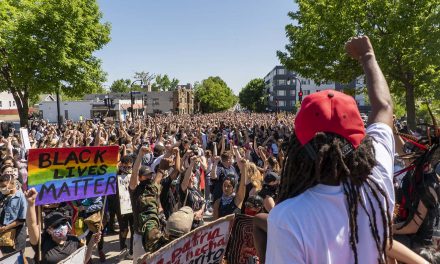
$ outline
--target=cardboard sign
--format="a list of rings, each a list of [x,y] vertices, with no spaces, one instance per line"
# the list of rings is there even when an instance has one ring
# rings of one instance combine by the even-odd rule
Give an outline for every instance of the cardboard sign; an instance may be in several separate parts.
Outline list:
[[[84,263],[86,251],[86,246],[83,246],[70,255],[69,257],[62,261],[57,264],[73,264]]]
[[[21,252],[15,252],[13,253],[3,257],[0,257],[0,263],[3,264],[23,264],[24,262],[24,258]]]
[[[253,217],[251,216],[239,214],[240,215],[236,215],[231,233],[226,253],[226,258],[228,263],[244,264],[248,263],[249,259],[253,259],[257,254],[254,244],[253,237]],[[258,258],[256,256],[257,262],[255,263],[259,263]]]
[[[116,193],[116,179],[118,154],[119,146],[107,146],[105,147],[56,148],[40,149],[29,149],[28,174],[28,184],[29,188],[34,187],[38,192],[36,205],[41,205],[88,198],[108,195]]]
[[[31,146],[29,138],[28,130],[25,128],[20,128],[20,134],[22,143],[25,149],[28,150],[32,147]]]
[[[117,176],[118,182],[118,186],[120,205],[121,215],[132,213],[132,207],[129,190],[129,183],[131,175],[132,174],[127,174],[129,175],[119,175]]]
[[[178,239],[154,253],[145,255],[137,262],[140,264],[181,264],[185,263],[200,264],[221,264],[225,253],[233,220],[234,220],[234,215],[230,215],[219,219],[204,226],[198,228]]]

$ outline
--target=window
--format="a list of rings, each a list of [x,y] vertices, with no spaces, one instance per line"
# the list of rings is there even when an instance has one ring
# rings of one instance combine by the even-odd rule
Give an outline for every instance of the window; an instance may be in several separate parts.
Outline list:
[[[304,85],[306,85],[306,80],[301,80],[301,84]]]
[[[278,90],[277,93],[278,96],[285,96],[286,95],[286,91],[284,90]]]
[[[310,95],[310,90],[303,90],[303,94],[306,95]]]
[[[286,74],[286,70],[281,68],[282,69],[277,69],[277,75],[282,75]]]
[[[278,85],[286,85],[287,83],[285,79],[282,79],[278,80]]]
[[[271,101],[273,101],[273,96],[270,96],[269,99]]]
[[[291,102],[291,106],[295,106],[296,105],[296,101],[289,101]]]
[[[316,92],[320,92],[322,90],[316,90]]]
[[[13,106],[12,105],[12,102],[10,100],[9,102],[9,107]]]
[[[15,107],[16,105],[15,101],[11,101],[13,102],[13,106]]]
[[[278,103],[279,108],[280,107],[284,107],[286,105],[286,101],[282,100],[279,100]]]
[[[295,96],[296,94],[296,90],[292,89],[289,91],[289,92],[291,96]]]
[[[0,107],[2,107],[2,101],[0,101]]]

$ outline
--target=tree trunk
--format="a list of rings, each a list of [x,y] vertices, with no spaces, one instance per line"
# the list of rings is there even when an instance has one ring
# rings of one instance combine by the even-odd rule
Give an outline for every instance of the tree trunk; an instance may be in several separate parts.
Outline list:
[[[21,127],[28,127],[29,109],[28,103],[26,102],[25,102],[22,107],[17,107],[20,119],[20,123]]]
[[[416,114],[415,103],[414,90],[414,86],[410,81],[410,80],[405,79],[403,82],[405,87],[406,93],[406,106],[407,120],[408,128],[412,130],[415,130],[416,126]]]

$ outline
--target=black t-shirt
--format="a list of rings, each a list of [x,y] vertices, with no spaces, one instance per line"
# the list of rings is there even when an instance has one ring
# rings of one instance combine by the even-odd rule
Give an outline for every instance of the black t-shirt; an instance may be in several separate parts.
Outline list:
[[[78,248],[79,249],[82,245],[77,237],[69,235],[63,245],[59,245],[55,243],[52,239],[49,234],[43,232],[42,237],[42,243],[41,247],[42,255],[42,261],[38,263],[38,245],[31,245],[35,253],[34,259],[36,263],[45,264],[55,264],[65,259],[75,252]]]
[[[188,206],[192,208],[194,212],[200,210],[204,204],[206,202],[205,201],[202,195],[197,189],[188,187],[186,192],[182,191],[181,187],[180,189],[179,187],[179,193],[180,199],[182,206]],[[185,203],[185,199],[186,197],[186,201]]]
[[[211,180],[213,187],[213,200],[214,202],[218,199],[222,197],[223,193],[223,182],[226,176],[229,175],[234,175],[235,179],[238,184],[239,180],[239,174],[234,166],[228,167],[230,168],[225,168],[221,162],[220,164],[218,164],[216,173],[217,175],[217,179]],[[236,187],[235,185],[234,188]]]
[[[179,194],[175,188],[174,192],[171,186],[173,180],[169,177],[167,177],[161,180],[162,189],[160,195],[160,200],[163,210],[166,219],[168,219],[170,215],[176,211],[177,211],[178,207],[179,199]]]

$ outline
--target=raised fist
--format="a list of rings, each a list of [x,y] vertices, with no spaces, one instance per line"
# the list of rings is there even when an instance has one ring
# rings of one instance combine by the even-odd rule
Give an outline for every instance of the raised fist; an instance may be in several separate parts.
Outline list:
[[[35,203],[38,193],[35,189],[36,188],[32,188],[26,191],[25,192],[25,196],[27,201],[30,206],[34,206],[35,204]]]
[[[355,37],[348,40],[345,45],[345,48],[348,55],[357,60],[358,60],[362,59],[365,55],[370,54],[374,55],[374,51],[371,43],[368,37],[366,36],[361,36],[359,37]]]

